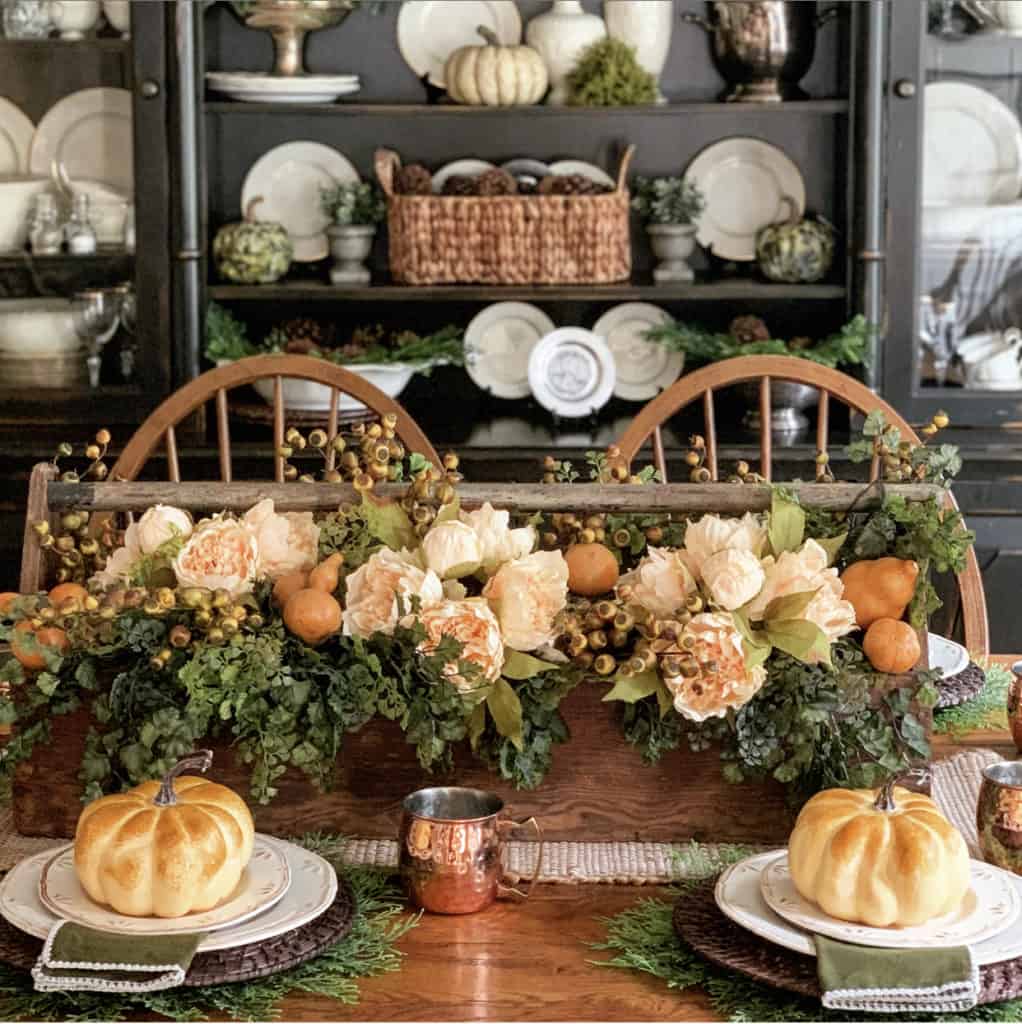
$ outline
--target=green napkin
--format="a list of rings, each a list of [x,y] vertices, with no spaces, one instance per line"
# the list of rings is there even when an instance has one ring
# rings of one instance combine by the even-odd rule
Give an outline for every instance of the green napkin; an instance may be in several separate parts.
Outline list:
[[[974,964],[969,947],[906,950],[858,946],[815,934],[818,977],[823,994],[823,1006],[832,1009],[884,1013],[952,1012],[969,1010],[976,1005],[979,992],[978,968]]]
[[[40,957],[32,971],[35,989],[43,991],[150,992],[176,987],[183,982],[201,938],[200,934],[157,936],[124,935],[102,932],[66,921],[59,921],[50,931]]]

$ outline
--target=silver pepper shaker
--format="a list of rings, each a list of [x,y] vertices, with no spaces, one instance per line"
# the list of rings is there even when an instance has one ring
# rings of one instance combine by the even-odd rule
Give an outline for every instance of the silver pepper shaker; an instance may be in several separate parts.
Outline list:
[[[66,227],[66,235],[69,252],[73,255],[90,255],[95,253],[97,249],[97,238],[89,216],[90,196],[85,193],[77,193],[74,198],[72,216]]]

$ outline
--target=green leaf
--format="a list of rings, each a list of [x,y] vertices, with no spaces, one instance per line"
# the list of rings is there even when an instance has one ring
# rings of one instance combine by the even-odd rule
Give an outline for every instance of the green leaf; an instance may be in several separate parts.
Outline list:
[[[837,536],[828,538],[814,538],[815,542],[823,548],[827,555],[827,561],[828,567],[833,566],[837,558],[838,553],[844,545],[849,535],[848,531]]]
[[[388,499],[378,499],[363,491],[362,500],[362,508],[367,525],[371,534],[389,548],[396,550],[403,548],[414,548],[417,544],[413,526],[408,516],[399,503]]]
[[[659,707],[661,719],[665,718],[674,707],[674,698],[661,679],[660,684],[656,691],[656,695]]]
[[[460,500],[456,495],[454,500],[448,504],[441,507],[437,513],[433,524],[438,524],[447,521],[458,520],[460,509]]]
[[[52,697],[60,683],[59,677],[49,672],[44,671],[39,674],[36,680],[36,684],[39,690],[48,697]]]
[[[425,469],[429,469],[432,464],[425,456],[417,452],[413,452],[409,457],[409,471],[413,476]]]
[[[743,646],[744,660],[746,668],[749,671],[765,663],[769,658],[772,653],[772,647],[768,645],[764,646],[750,644],[747,640],[743,640]]]
[[[533,678],[541,674],[561,667],[556,664],[542,660],[531,655],[506,648],[502,673],[505,678],[516,681],[521,681]]]
[[[819,588],[815,590],[792,593],[776,598],[769,602],[764,612],[763,619],[767,623],[776,620],[798,619],[805,611],[818,592]]]
[[[746,613],[740,610],[731,613],[734,622],[747,648],[770,647],[770,641],[764,631],[755,629],[751,626]]]
[[[518,695],[508,681],[501,676],[494,684],[486,700],[486,705],[489,709],[499,734],[510,740],[517,750],[522,751],[524,747],[522,706]]]
[[[661,678],[655,670],[651,669],[637,675],[627,676],[616,675],[614,687],[602,698],[602,702],[615,701],[622,701],[626,703],[634,703],[657,692],[663,685]]]
[[[807,620],[789,619],[770,622],[766,629],[767,636],[773,646],[808,664],[815,658],[824,664],[831,665],[830,641],[817,625]]]
[[[781,494],[777,489],[773,491],[768,534],[772,551],[775,557],[779,557],[783,552],[799,550],[803,542],[805,529],[805,513],[799,504]]]
[[[473,751],[477,750],[479,741],[485,729],[486,719],[486,702],[480,702],[474,709],[469,721],[468,732],[468,736],[471,748]]]

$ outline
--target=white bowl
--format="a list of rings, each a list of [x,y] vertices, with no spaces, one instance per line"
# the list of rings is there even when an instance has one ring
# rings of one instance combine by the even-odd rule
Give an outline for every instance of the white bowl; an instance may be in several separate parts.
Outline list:
[[[57,298],[31,298],[24,299],[0,300],[0,353],[18,357],[63,355],[76,351],[82,344],[75,331],[70,300]]]
[[[416,367],[408,364],[357,364],[343,367],[377,387],[389,397],[394,398],[400,395],[416,371]],[[294,378],[283,378],[283,395],[285,408],[302,411],[329,411],[332,388],[318,382]],[[269,404],[273,404],[274,383],[272,379],[263,379],[252,383],[255,390]],[[366,406],[349,396],[341,394],[338,408],[342,412],[355,412],[364,410]]]
[[[35,196],[46,191],[49,185],[49,178],[12,178],[0,178],[0,252],[18,251],[24,249],[28,235],[28,222],[33,209]]]

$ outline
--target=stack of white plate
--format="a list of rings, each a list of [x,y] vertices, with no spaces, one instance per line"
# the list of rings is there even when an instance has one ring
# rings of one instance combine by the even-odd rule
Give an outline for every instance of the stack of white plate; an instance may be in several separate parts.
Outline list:
[[[283,76],[257,72],[235,71],[211,71],[206,73],[206,80],[210,89],[240,102],[269,103],[319,104],[331,103],[340,98],[356,94],[361,88],[359,76],[352,74],[304,74],[292,76]]]
[[[70,300],[59,298],[31,298],[0,301],[0,374],[6,387],[33,388],[62,388],[76,386],[84,382],[86,366],[80,340],[75,331]]]
[[[315,920],[333,904],[338,889],[334,868],[320,856],[294,844],[257,833],[251,860],[232,898],[212,910],[172,919],[128,917],[92,901],[82,890],[74,868],[72,845],[41,852],[22,861],[0,882],[0,913],[12,926],[43,940],[60,918],[104,931],[143,936],[204,932],[197,951],[225,950],[271,939]]]

